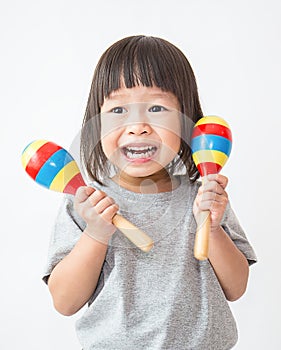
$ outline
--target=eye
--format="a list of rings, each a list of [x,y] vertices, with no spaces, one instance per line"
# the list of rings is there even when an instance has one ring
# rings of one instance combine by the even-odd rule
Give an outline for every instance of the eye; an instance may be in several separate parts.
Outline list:
[[[121,114],[125,113],[128,111],[123,107],[114,107],[111,111],[112,113]]]
[[[159,105],[156,105],[152,106],[149,110],[149,112],[160,112],[168,110],[164,107]]]

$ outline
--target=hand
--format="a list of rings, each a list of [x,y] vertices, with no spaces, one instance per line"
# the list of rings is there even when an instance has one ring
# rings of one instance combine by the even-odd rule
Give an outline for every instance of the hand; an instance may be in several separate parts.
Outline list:
[[[86,228],[84,232],[93,238],[97,240],[107,244],[109,239],[113,235],[117,228],[112,224],[112,220],[114,216],[117,212],[119,208],[112,198],[108,197],[103,191],[97,190],[91,187],[86,186],[82,186],[77,190],[74,201],[74,207],[77,212],[86,223],[87,224]]]
[[[204,177],[202,186],[198,189],[198,193],[195,199],[193,207],[193,212],[196,219],[199,212],[209,210],[211,217],[211,231],[215,231],[219,228],[228,202],[228,196],[225,190],[227,185],[228,181],[227,177],[219,174],[211,174]]]

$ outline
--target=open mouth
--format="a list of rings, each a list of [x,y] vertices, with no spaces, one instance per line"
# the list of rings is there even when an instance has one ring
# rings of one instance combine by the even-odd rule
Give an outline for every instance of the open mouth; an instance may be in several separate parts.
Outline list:
[[[130,160],[148,160],[152,158],[155,154],[156,153],[158,148],[156,146],[152,145],[127,145],[129,146],[122,147],[122,151],[126,158]]]

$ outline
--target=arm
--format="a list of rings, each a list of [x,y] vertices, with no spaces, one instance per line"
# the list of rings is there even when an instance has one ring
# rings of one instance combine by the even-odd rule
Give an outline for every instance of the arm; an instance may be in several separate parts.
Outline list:
[[[211,231],[209,239],[209,260],[213,268],[228,301],[234,301],[240,298],[244,293],[246,289],[248,280],[249,270],[248,261],[235,245],[231,239],[220,226],[216,231]]]
[[[210,210],[211,220],[211,227],[209,239],[209,253],[208,257],[211,264],[227,299],[230,301],[236,300],[242,296],[246,290],[249,272],[248,262],[244,255],[239,250],[227,234],[220,225],[228,201],[228,197],[225,191],[227,183],[227,178],[221,175],[208,175],[205,185],[200,187],[198,191],[198,194],[195,200],[193,209],[195,217],[202,210]]]
[[[90,298],[96,287],[106,253],[107,246],[93,239],[84,232],[81,237],[73,249],[61,262],[56,265],[49,278],[48,282],[48,286],[53,299],[54,305],[57,311],[64,315],[69,316],[77,312]]]
[[[60,262],[56,265],[51,274],[48,281],[49,288],[56,310],[64,315],[71,315],[78,311],[90,298],[96,287],[106,254],[108,241],[117,228],[112,223],[112,217],[116,214],[118,207],[111,198],[107,197],[103,192],[97,191],[90,187],[81,187],[77,192],[74,203],[75,208],[78,213],[85,221],[87,225],[80,238],[70,253]]]

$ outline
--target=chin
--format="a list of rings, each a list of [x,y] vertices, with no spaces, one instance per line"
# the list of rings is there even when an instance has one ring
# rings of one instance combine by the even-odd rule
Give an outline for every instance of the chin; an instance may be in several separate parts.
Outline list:
[[[163,168],[158,166],[154,166],[148,167],[146,163],[142,166],[141,164],[135,165],[130,164],[120,169],[119,167],[120,170],[128,176],[133,177],[140,178],[144,177],[143,178],[151,176],[163,170]]]

